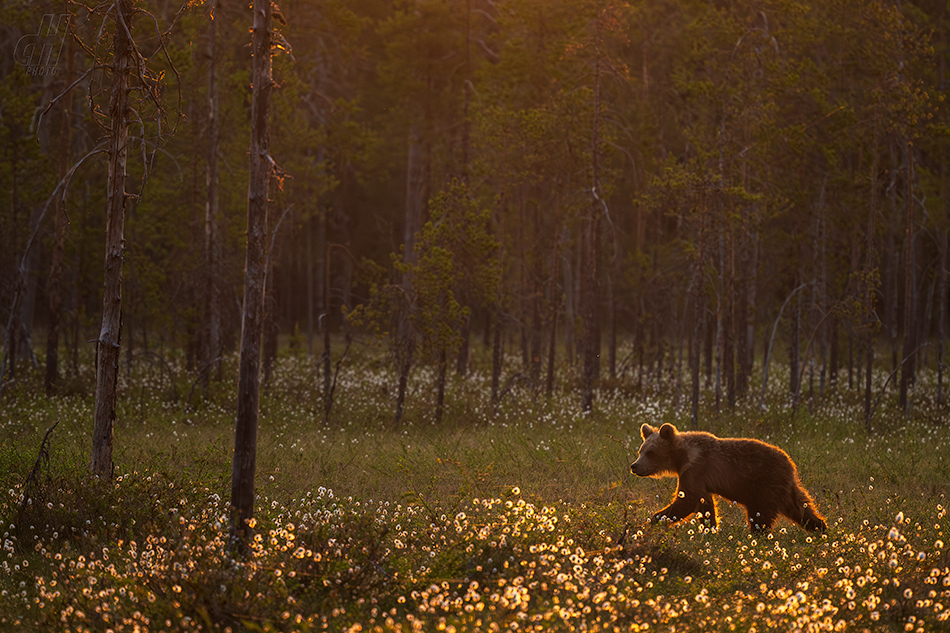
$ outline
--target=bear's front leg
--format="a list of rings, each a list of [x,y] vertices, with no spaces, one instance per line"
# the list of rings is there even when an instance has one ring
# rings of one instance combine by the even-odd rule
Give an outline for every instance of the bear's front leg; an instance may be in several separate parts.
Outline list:
[[[652,525],[664,520],[672,524],[681,521],[697,511],[699,509],[702,499],[700,494],[680,489],[679,489],[674,500],[670,505],[654,514],[649,521]],[[715,509],[712,508],[713,516],[715,516]],[[711,497],[708,502],[711,503]]]

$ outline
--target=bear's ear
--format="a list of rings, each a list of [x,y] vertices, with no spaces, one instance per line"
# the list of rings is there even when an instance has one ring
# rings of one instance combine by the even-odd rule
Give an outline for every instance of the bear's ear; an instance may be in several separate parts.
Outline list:
[[[660,435],[662,439],[669,441],[675,437],[677,433],[677,429],[671,424],[665,422],[660,429]]]
[[[655,429],[645,422],[642,426],[640,430],[642,439],[645,440],[651,435],[655,432]]]

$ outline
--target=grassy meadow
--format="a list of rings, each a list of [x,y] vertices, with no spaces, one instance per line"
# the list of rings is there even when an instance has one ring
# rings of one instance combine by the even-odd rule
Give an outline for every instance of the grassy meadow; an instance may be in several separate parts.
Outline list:
[[[747,435],[775,443],[790,453],[830,527],[824,535],[808,533],[782,519],[768,535],[749,535],[742,509],[720,502],[721,527],[713,532],[694,521],[670,527],[646,527],[646,519],[671,498],[676,479],[638,479],[629,474],[643,422],[689,427],[688,405],[672,385],[635,392],[630,377],[600,389],[594,414],[582,415],[568,375],[550,400],[518,382],[496,408],[489,403],[490,372],[476,361],[472,375],[452,379],[443,425],[433,425],[434,377],[424,369],[415,371],[404,423],[392,430],[393,375],[373,350],[362,350],[342,363],[331,420],[325,425],[315,361],[285,351],[263,391],[257,467],[256,537],[247,556],[233,555],[227,543],[235,380],[218,383],[203,398],[179,363],[141,360],[121,378],[113,482],[97,482],[88,475],[93,410],[91,365],[65,381],[61,398],[45,398],[39,373],[8,387],[0,407],[0,520],[4,547],[0,560],[0,630],[33,631],[712,631],[817,630],[950,631],[950,435],[946,410],[935,405],[935,377],[923,372],[914,388],[914,410],[906,417],[894,411],[890,392],[874,415],[875,433],[866,434],[860,395],[841,384],[793,413],[787,405],[787,372],[773,366],[766,411],[750,404],[717,414],[707,393],[701,427],[722,436]],[[225,376],[237,374],[231,358]]]

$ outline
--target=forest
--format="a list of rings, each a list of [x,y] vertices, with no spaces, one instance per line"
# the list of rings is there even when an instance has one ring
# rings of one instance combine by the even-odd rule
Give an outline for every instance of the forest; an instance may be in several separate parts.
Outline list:
[[[888,389],[908,409],[918,368],[935,366],[941,403],[947,314],[948,148],[945,74],[948,25],[943,2],[607,2],[595,0],[286,1],[275,7],[268,190],[263,246],[266,270],[262,356],[265,379],[281,344],[300,345],[330,368],[330,337],[384,336],[393,362],[397,423],[406,382],[417,365],[465,375],[473,341],[494,349],[492,394],[503,390],[506,372],[550,395],[557,371],[576,371],[579,407],[589,411],[601,381],[677,381],[696,415],[701,392],[728,406],[759,393],[752,371],[777,356],[790,365],[788,393],[795,406],[839,380],[867,392],[868,413],[879,386],[866,381],[876,353],[894,374]],[[120,316],[123,363],[140,354],[182,352],[189,371],[214,381],[223,354],[236,349],[241,329],[251,118],[251,8],[215,3],[135,2],[129,30],[137,57],[130,75]],[[45,365],[47,391],[77,369],[103,318],[103,262],[112,122],[112,17],[97,4],[6,2],[2,9],[3,62],[0,66],[2,233],[0,304],[4,306],[4,381],[14,380],[20,364]]]
[[[0,1],[0,326],[0,628],[21,631],[358,631],[943,630],[950,619],[949,457],[945,374],[950,222],[950,114],[945,77],[950,29],[945,1],[633,0],[258,0],[237,4],[212,0]],[[672,494],[676,480],[633,476],[643,422],[767,441],[788,452],[828,527],[814,534],[784,520],[759,533],[740,505],[720,503],[718,526],[695,513],[672,526],[647,523]]]

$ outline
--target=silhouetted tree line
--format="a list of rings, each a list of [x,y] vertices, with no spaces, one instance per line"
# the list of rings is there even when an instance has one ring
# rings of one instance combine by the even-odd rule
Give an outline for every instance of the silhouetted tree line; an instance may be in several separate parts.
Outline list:
[[[281,1],[269,45],[274,55],[267,180],[251,188],[266,197],[259,233],[247,234],[252,109],[251,8],[245,5],[129,0],[115,3],[127,17],[132,50],[126,88],[113,84],[126,51],[113,14],[82,2],[5,3],[0,14],[0,168],[0,304],[4,327],[3,382],[15,380],[25,364],[44,365],[49,394],[63,374],[75,373],[89,340],[98,341],[100,365],[118,368],[141,352],[183,349],[186,366],[202,384],[221,379],[220,359],[240,341],[246,265],[258,265],[264,380],[283,340],[319,358],[330,403],[331,334],[379,333],[391,344],[397,422],[412,368],[422,363],[437,369],[440,413],[447,372],[468,373],[472,344],[491,348],[493,401],[518,382],[550,394],[558,373],[578,389],[579,407],[593,408],[598,383],[622,384],[634,391],[665,388],[689,405],[696,424],[704,390],[718,407],[765,397],[770,365],[787,363],[789,402],[798,407],[837,382],[864,391],[868,421],[881,386],[871,368],[886,368],[899,404],[909,408],[915,375],[925,366],[937,367],[941,403],[948,301],[947,242],[950,184],[946,82],[948,22],[943,2],[757,2],[550,0]],[[119,254],[105,280],[122,286],[121,310],[107,330],[102,252]],[[124,231],[103,228],[123,204]],[[109,102],[126,91],[130,103]]]

